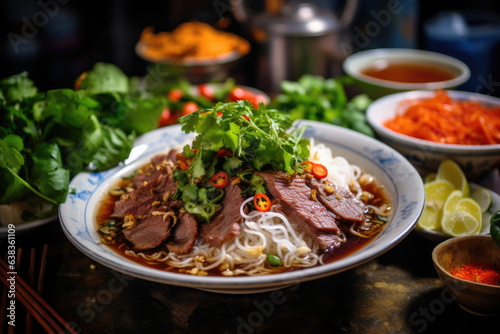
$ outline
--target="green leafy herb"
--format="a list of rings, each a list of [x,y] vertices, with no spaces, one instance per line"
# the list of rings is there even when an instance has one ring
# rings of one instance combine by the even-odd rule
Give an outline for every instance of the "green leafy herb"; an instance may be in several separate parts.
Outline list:
[[[103,170],[111,168],[127,158],[132,147],[135,136],[156,128],[158,118],[166,104],[166,98],[161,96],[152,96],[140,90],[130,91],[130,79],[117,67],[111,64],[97,63],[80,84],[80,90],[64,89],[54,89],[41,94],[25,72],[0,80],[0,184],[0,204],[7,204],[20,200],[33,202],[39,205],[41,201],[57,204],[64,202],[67,196],[70,178],[85,168],[92,170]]]
[[[69,171],[62,166],[62,159],[58,145],[54,143],[50,144],[42,143],[35,146],[32,154],[33,164],[38,168],[33,169],[32,181],[42,193],[54,200],[55,203],[60,203],[64,202],[68,192],[69,187],[70,175]]]
[[[253,195],[260,193],[266,194],[267,193],[265,188],[264,187],[265,182],[263,178],[259,176],[252,172],[246,172],[239,174],[239,176],[243,182],[247,183],[248,185],[247,189],[242,193]]]
[[[0,167],[8,167],[15,170],[19,170],[24,163],[24,159],[21,153],[23,149],[23,143],[22,138],[16,135],[9,135],[4,138],[0,140]]]
[[[112,64],[102,63],[96,63],[92,70],[88,72],[86,76],[80,84],[80,90],[88,91],[92,94],[115,93],[129,93],[129,78],[116,66]]]
[[[11,104],[15,102],[19,102],[27,98],[34,97],[37,93],[37,89],[34,85],[33,81],[28,78],[28,72],[23,72],[13,76],[7,78],[0,81],[0,88],[2,92],[0,96],[0,100],[6,100],[7,103]]]
[[[290,116],[292,120],[301,119],[306,119],[325,122],[349,128],[362,133],[373,137],[374,133],[366,120],[365,111],[372,100],[365,94],[358,95],[349,101],[348,100],[343,86],[350,83],[347,77],[342,77],[333,79],[324,79],[323,77],[311,75],[304,75],[297,81],[282,81],[281,86],[282,94],[279,94],[272,102],[270,106],[287,112]]]
[[[490,222],[490,233],[493,239],[499,246],[500,248],[500,211],[496,211],[492,216]]]
[[[198,134],[193,144],[193,148],[204,151],[218,152],[221,148],[226,148],[233,152],[236,157],[257,170],[261,170],[265,168],[272,168],[289,173],[293,173],[297,166],[308,158],[307,140],[300,139],[301,131],[296,131],[290,134],[286,132],[291,123],[287,116],[276,110],[265,108],[262,104],[259,109],[254,109],[249,101],[239,101],[230,103],[218,103],[213,109],[206,109],[190,114],[179,119],[183,130],[187,133],[194,132]],[[218,112],[222,113],[221,117],[217,116]],[[247,121],[243,116],[249,117]]]
[[[195,201],[186,202],[184,207],[188,213],[192,214],[202,221],[209,223],[211,218],[215,213],[218,206],[217,202],[224,196],[224,191],[219,189],[219,194],[216,198],[209,199],[206,188],[200,188],[197,192],[197,200]]]

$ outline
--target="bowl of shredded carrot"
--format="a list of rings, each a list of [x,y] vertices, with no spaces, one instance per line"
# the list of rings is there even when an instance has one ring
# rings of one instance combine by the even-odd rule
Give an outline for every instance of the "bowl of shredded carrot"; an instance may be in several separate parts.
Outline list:
[[[136,46],[136,53],[141,58],[162,67],[162,71],[168,72],[171,77],[181,75],[190,82],[197,83],[226,79],[230,67],[239,59],[250,51],[250,43],[245,39],[235,34],[217,29],[209,24],[194,21],[182,23],[171,32],[161,32],[155,33],[153,27],[149,26],[144,29]]]
[[[436,272],[448,291],[456,300],[459,306],[468,312],[476,315],[491,316],[500,315],[500,247],[490,236],[480,235],[448,239],[435,247],[432,253],[432,259]]]
[[[488,172],[500,166],[500,98],[470,92],[437,90],[435,91],[415,91],[392,94],[376,100],[370,105],[367,111],[367,120],[374,130],[378,138],[393,147],[405,156],[421,173],[426,173],[436,171],[441,161],[449,157],[458,163],[468,178],[475,179],[483,177]]]

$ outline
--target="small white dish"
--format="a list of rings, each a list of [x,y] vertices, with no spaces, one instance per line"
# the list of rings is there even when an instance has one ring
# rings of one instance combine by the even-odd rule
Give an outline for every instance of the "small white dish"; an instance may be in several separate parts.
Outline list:
[[[42,219],[38,219],[21,223],[15,224],[15,226],[14,233],[17,234],[24,233],[29,231],[37,227],[47,224],[56,220],[57,220],[58,216],[57,215],[53,215]],[[1,225],[0,228],[0,237],[2,237],[6,236],[11,233],[12,233],[10,230],[9,225],[5,226],[6,225]]]
[[[374,176],[379,184],[383,185],[391,200],[393,215],[382,232],[372,241],[358,251],[348,256],[325,265],[273,275],[257,276],[222,277],[212,276],[196,276],[153,269],[131,261],[115,252],[107,246],[100,243],[101,238],[96,230],[95,218],[100,201],[108,189],[120,179],[148,161],[152,156],[181,145],[193,137],[182,133],[180,125],[169,126],[149,132],[138,139],[128,164],[100,173],[80,173],[70,182],[70,188],[74,188],[75,192],[68,195],[67,201],[59,206],[59,215],[62,228],[69,240],[81,251],[94,260],[110,268],[138,278],[168,284],[227,294],[244,294],[268,291],[335,274],[355,267],[373,259],[388,251],[402,240],[412,231],[422,211],[424,202],[424,190],[421,178],[413,166],[400,154],[388,146],[374,139],[351,130],[323,123],[299,120],[293,126],[308,125],[304,138],[314,137],[317,143],[321,142],[333,149],[335,155],[344,156],[349,162],[357,165]]]
[[[470,77],[470,70],[466,64],[459,60],[453,57],[439,53],[424,50],[412,49],[387,48],[383,49],[374,49],[355,53],[346,58],[342,65],[345,73],[355,79],[363,90],[373,98],[376,98],[390,94],[399,92],[415,90],[422,90],[449,89],[457,87],[467,81]],[[454,74],[453,78],[449,80],[434,82],[412,83],[401,82],[379,79],[361,73],[378,62],[420,64],[434,67],[442,69]]]
[[[475,179],[482,177],[488,172],[495,168],[500,167],[500,144],[492,145],[458,145],[432,142],[408,136],[389,129],[384,126],[385,122],[392,119],[397,115],[399,103],[405,100],[428,98],[435,96],[435,91],[412,91],[385,96],[374,101],[367,109],[367,121],[374,130],[378,138],[401,153],[423,174],[436,171],[441,161],[448,157],[458,163],[468,177]],[[451,90],[446,93],[453,99],[459,101],[477,101],[487,107],[500,107],[500,99],[495,97],[485,95],[472,92],[456,91]]]
[[[482,227],[480,235],[490,235],[490,221],[492,216],[495,212],[500,210],[500,195],[491,190],[490,190],[492,197],[492,204],[490,208],[483,216]],[[438,231],[425,230],[417,228],[415,228],[415,232],[419,235],[428,240],[435,243],[439,243],[451,238],[453,238],[442,232]],[[483,186],[473,183],[469,183],[470,190],[471,192],[482,187]]]

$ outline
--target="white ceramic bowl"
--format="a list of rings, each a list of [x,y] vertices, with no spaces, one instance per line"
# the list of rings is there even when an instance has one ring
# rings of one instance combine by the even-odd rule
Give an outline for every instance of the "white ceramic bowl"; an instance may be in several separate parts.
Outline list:
[[[218,81],[222,81],[228,78],[231,70],[235,67],[238,62],[244,55],[235,51],[215,57],[207,58],[166,59],[168,58],[158,59],[153,59],[146,56],[143,51],[146,45],[137,42],[135,49],[138,56],[143,59],[153,64],[153,69],[157,78],[164,78],[171,81],[174,78],[183,78],[193,84]]]
[[[359,85],[361,89],[373,98],[376,98],[390,94],[399,92],[415,90],[450,89],[459,86],[467,81],[470,76],[470,71],[467,65],[458,59],[439,53],[429,51],[413,49],[406,49],[388,48],[386,49],[376,49],[358,52],[353,54],[345,59],[343,63],[343,69],[345,73],[355,79]],[[361,72],[374,65],[373,64],[377,62],[404,63],[420,64],[437,67],[455,74],[454,78],[445,81],[421,83],[406,83],[380,79],[365,75]]]
[[[389,95],[376,100],[367,108],[367,121],[374,130],[377,137],[401,153],[423,174],[436,171],[442,160],[446,158],[452,159],[458,163],[468,178],[477,179],[482,177],[489,171],[500,166],[500,144],[492,145],[461,145],[438,143],[419,139],[398,133],[385,127],[383,123],[395,117],[398,105],[401,101],[410,99],[429,98],[436,94],[432,91],[412,91]],[[448,91],[449,96],[456,100],[476,100],[485,106],[492,107],[500,107],[500,98],[470,92],[456,91]]]
[[[200,289],[214,292],[236,294],[262,292],[286,287],[306,281],[324,277],[350,269],[373,259],[391,249],[412,231],[422,211],[424,202],[424,190],[422,180],[413,166],[400,154],[388,146],[374,139],[351,130],[323,123],[303,120],[295,122],[295,126],[308,125],[304,138],[314,137],[317,142],[321,142],[333,149],[334,154],[345,157],[349,162],[357,165],[374,176],[385,189],[392,203],[393,215],[382,232],[372,241],[358,251],[348,256],[325,265],[284,273],[263,276],[235,277],[195,276],[158,270],[135,263],[118,254],[107,246],[100,243],[101,238],[96,230],[95,219],[100,201],[109,188],[121,178],[147,162],[153,156],[180,145],[193,136],[188,136],[183,133],[179,124],[155,130],[140,137],[136,142],[130,158],[125,165],[100,173],[80,173],[70,182],[70,188],[76,190],[67,196],[66,202],[59,207],[59,215],[63,231],[71,242],[85,254],[94,260],[110,268],[132,276],[157,282]]]

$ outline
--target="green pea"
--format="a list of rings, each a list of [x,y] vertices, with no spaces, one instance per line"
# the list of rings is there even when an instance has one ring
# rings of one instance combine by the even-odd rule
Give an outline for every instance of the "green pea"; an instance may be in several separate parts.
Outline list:
[[[114,227],[115,225],[115,221],[109,220],[111,221],[106,222],[106,223],[105,225],[109,227]]]
[[[268,254],[266,259],[269,264],[274,267],[277,267],[282,265],[282,263],[281,259],[277,256],[273,254]]]

